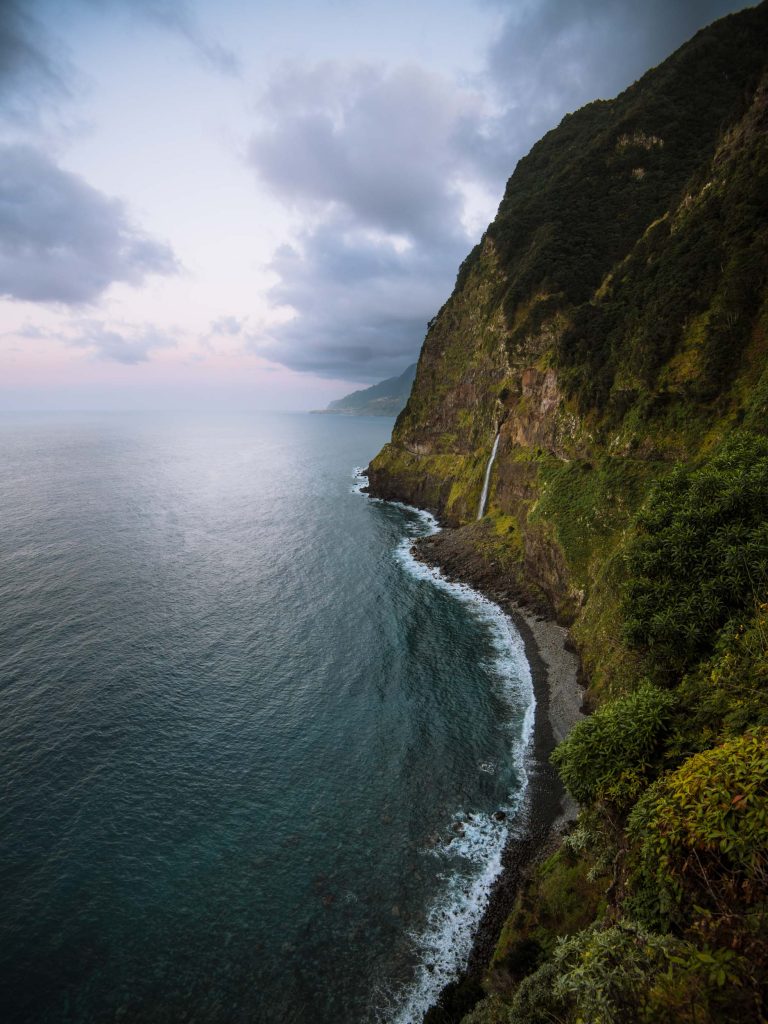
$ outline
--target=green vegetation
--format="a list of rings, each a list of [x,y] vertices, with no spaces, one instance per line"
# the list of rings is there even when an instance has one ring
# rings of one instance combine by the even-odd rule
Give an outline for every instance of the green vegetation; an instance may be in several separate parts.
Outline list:
[[[594,873],[594,865],[564,847],[536,867],[531,877],[517,896],[515,907],[502,932],[491,966],[491,975],[494,989],[501,990],[510,981],[518,980],[530,971],[530,967],[554,950],[559,938],[575,933],[588,926],[605,907],[603,876]]]
[[[615,581],[618,562],[622,586],[609,598],[596,586],[590,598],[608,607],[636,652],[621,674],[623,693],[603,700],[554,752],[553,761],[582,808],[578,824],[559,852],[537,869],[507,921],[486,979],[487,996],[468,1019],[476,1024],[687,1021],[691,1024],[724,1024],[735,1019],[761,1021],[768,1013],[768,551],[768,444],[765,437],[737,430],[695,462],[659,473],[639,508],[603,534],[613,545],[601,569]],[[588,474],[578,466],[546,467],[548,482],[574,481]],[[543,497],[536,513],[556,523],[568,503]],[[590,484],[568,506],[589,508]],[[588,535],[583,543],[592,565],[600,565]]]
[[[677,770],[667,774],[648,790],[630,816],[627,834],[635,841],[638,868],[634,883],[642,898],[636,904],[653,925],[690,927],[694,921],[699,931],[714,932],[725,924],[732,946],[745,940],[741,933],[763,929],[768,940],[768,841],[768,728],[762,727],[688,758]]]
[[[614,545],[616,538],[642,500],[648,480],[657,469],[654,463],[642,460],[608,457],[595,462],[579,460],[565,463],[551,457],[540,460],[541,497],[531,518],[533,522],[544,521],[554,525],[559,543],[566,555],[573,573],[582,585],[589,585],[595,559],[604,561],[607,550]]]
[[[489,235],[496,244],[507,273],[505,304],[510,325],[514,324],[516,308],[541,291],[574,305],[588,302],[603,280],[650,224],[663,216],[670,203],[713,154],[725,125],[745,113],[745,85],[753,92],[764,65],[764,13],[760,9],[720,22],[717,31],[701,32],[691,43],[612,102],[597,101],[565,118],[559,127],[542,139],[516,169]],[[719,254],[704,231],[689,262],[694,276],[686,283],[701,284],[702,294],[707,294],[706,268],[716,268]],[[586,352],[573,348],[573,363],[585,368],[581,383],[587,384]],[[640,179],[631,172],[640,166],[644,172]],[[742,69],[739,77],[732,74],[735,65]]]
[[[582,878],[601,880],[602,907],[576,929],[558,929],[558,920],[570,917],[568,885],[564,874],[554,876],[556,890],[528,916],[510,915],[496,957],[537,942],[525,973],[507,971],[505,985],[492,965],[486,984],[492,994],[477,1011],[477,1018],[527,1024],[537,1021],[689,1021],[693,1024],[720,1024],[736,1018],[761,1021],[768,1010],[768,579],[766,536],[768,517],[768,446],[764,437],[737,430],[693,465],[677,467],[659,476],[641,506],[613,536],[616,545],[604,566],[605,573],[619,560],[623,585],[613,602],[592,591],[619,616],[623,634],[638,652],[621,675],[625,693],[605,700],[556,750],[552,757],[565,783],[582,807],[579,823],[564,847]],[[573,466],[558,472],[572,477]],[[571,938],[553,943],[554,934]]]
[[[768,580],[768,439],[739,432],[726,440],[715,456],[696,469],[680,466],[654,489],[636,522],[637,536],[629,546],[624,609],[628,642],[647,651],[657,675],[672,678],[711,650],[718,631],[731,616],[754,604],[756,589]]]
[[[700,663],[684,677],[677,690],[685,715],[676,722],[674,734],[670,742],[671,754],[676,757],[707,749],[714,744],[732,736],[738,736],[751,727],[768,726],[768,604],[762,603],[756,606],[753,614],[740,616],[726,624],[719,634],[713,655]]]
[[[636,690],[625,697],[605,703],[591,716],[577,725],[568,737],[555,751],[553,759],[565,784],[580,803],[589,804],[599,801],[621,808],[627,807],[645,787],[664,730],[669,727],[675,696],[644,682]]]
[[[593,1021],[603,1024],[674,1024],[718,1019],[731,1020],[756,1009],[741,983],[750,970],[747,960],[730,950],[700,953],[689,943],[668,935],[659,935],[627,921],[609,928],[593,927],[559,943],[551,961],[527,978],[515,995],[505,1020],[512,1024],[564,1022],[571,1024]]]
[[[386,379],[368,388],[356,391],[331,402],[323,412],[327,413],[353,415],[373,415],[396,416],[401,412],[407,401],[416,372],[416,364],[411,364],[399,376]]]

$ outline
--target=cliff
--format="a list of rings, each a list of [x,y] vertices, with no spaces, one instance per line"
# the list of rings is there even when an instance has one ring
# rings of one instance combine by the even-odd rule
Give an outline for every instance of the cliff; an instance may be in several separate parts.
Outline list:
[[[768,714],[765,710],[768,668],[768,3],[711,25],[614,100],[595,102],[567,117],[521,160],[510,179],[496,218],[460,268],[454,292],[429,327],[410,396],[387,445],[368,468],[372,493],[430,508],[454,529],[431,541],[426,554],[570,625],[583,662],[588,702],[598,710],[555,753],[561,775],[583,808],[575,836],[525,897],[556,905],[555,888],[577,878],[594,915],[572,927],[538,918],[523,907],[506,931],[474,1021],[605,1020],[721,1021],[765,1019],[768,952]],[[496,434],[499,438],[485,515],[475,521],[484,475]]]
[[[416,364],[412,364],[397,377],[389,378],[370,387],[349,394],[331,402],[325,410],[314,410],[315,413],[324,414],[365,415],[376,415],[397,416],[403,409],[407,401],[415,375]]]

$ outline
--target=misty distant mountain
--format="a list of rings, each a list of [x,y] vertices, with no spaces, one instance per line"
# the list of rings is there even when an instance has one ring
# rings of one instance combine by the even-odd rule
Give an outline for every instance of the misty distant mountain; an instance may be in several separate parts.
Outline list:
[[[368,388],[357,391],[331,402],[325,410],[316,410],[316,412],[327,414],[362,415],[381,415],[396,416],[406,404],[416,372],[415,362],[400,375],[380,382]]]

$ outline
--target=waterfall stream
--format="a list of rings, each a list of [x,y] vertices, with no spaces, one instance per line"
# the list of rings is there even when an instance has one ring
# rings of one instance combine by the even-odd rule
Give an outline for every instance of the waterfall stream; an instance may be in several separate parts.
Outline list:
[[[477,519],[479,520],[483,518],[488,495],[491,470],[496,456],[500,437],[500,433],[497,433],[486,469],[482,491],[478,510]]]

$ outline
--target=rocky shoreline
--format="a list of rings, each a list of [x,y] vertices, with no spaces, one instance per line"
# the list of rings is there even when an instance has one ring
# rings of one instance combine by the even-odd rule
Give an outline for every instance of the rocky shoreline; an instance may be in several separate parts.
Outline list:
[[[484,995],[480,983],[491,959],[503,925],[514,904],[516,895],[527,870],[552,846],[558,833],[575,817],[576,807],[565,791],[548,758],[555,745],[564,738],[582,716],[582,694],[579,659],[570,642],[567,630],[545,615],[524,606],[488,572],[488,566],[471,549],[461,544],[460,530],[447,529],[438,534],[419,539],[412,549],[414,556],[427,564],[438,567],[447,578],[469,585],[499,605],[510,617],[522,636],[532,675],[536,705],[533,737],[527,763],[529,783],[523,806],[502,855],[503,870],[494,884],[463,975],[444,989],[435,1005],[426,1013],[423,1024],[455,1024]]]

